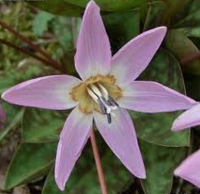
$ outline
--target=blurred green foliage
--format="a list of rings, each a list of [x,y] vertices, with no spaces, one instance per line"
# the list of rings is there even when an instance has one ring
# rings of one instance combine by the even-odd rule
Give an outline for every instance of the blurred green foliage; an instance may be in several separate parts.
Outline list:
[[[5,189],[9,189],[12,188],[17,185],[31,180],[46,174],[52,163],[54,163],[54,159],[56,151],[56,144],[54,143],[38,144],[33,144],[24,143],[20,144],[12,161],[8,169],[8,173],[5,184]]]
[[[182,65],[181,61],[184,57],[197,52],[200,45],[200,5],[199,0],[179,0],[175,1],[167,0],[126,0],[97,0],[96,2],[100,5],[105,26],[111,42],[112,52],[117,52],[124,44],[143,31],[161,25],[167,25],[169,30],[163,45],[149,66],[139,79],[157,81],[163,84],[183,93],[187,91],[195,100],[200,100],[200,63],[199,59]],[[60,131],[70,111],[49,111],[40,109],[26,108],[10,105],[3,101],[3,106],[7,113],[7,121],[3,129],[0,133],[0,142],[5,144],[6,139],[14,133],[20,134],[20,143],[8,167],[5,185],[5,189],[11,189],[20,184],[30,182],[41,177],[46,177],[42,194],[60,194],[53,177],[55,153]],[[84,8],[88,0],[51,0],[53,1],[17,2],[0,2],[0,18],[5,22],[33,41],[47,52],[64,67],[68,74],[76,75],[73,61],[76,41]],[[173,171],[186,155],[187,151],[185,147],[190,145],[190,132],[171,133],[170,129],[172,122],[180,113],[144,114],[131,111],[131,115],[136,128],[147,172],[147,180],[141,181],[144,194],[166,194],[171,192],[173,177]],[[39,61],[1,44],[0,49],[0,93],[12,86],[23,81],[36,77],[60,73],[54,68],[45,66]],[[132,188],[137,182],[107,147],[98,135],[98,143],[102,159],[103,167],[106,173],[106,179],[110,194],[119,193],[141,193],[140,188]],[[90,144],[87,144],[71,176],[64,193],[100,194],[100,190]],[[8,41],[23,48],[30,49],[26,44],[1,27],[0,38]],[[183,72],[186,82],[186,91],[183,77]],[[35,7],[43,9],[38,11]],[[174,188],[178,187],[176,181]]]

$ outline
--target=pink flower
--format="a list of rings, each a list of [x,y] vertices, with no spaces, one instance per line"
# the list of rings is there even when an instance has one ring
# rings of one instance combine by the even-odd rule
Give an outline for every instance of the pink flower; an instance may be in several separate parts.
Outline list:
[[[179,167],[175,169],[174,173],[175,175],[180,177],[188,181],[196,186],[200,188],[200,150],[198,150],[183,161]]]
[[[159,27],[143,33],[130,41],[111,58],[110,44],[99,12],[99,8],[94,1],[90,1],[86,7],[77,44],[77,52],[75,58],[75,67],[82,80],[68,75],[56,75],[39,78],[28,81],[11,88],[2,95],[3,99],[11,103],[26,106],[37,107],[58,110],[62,110],[74,108],[68,117],[61,133],[57,151],[55,170],[55,178],[59,188],[64,191],[65,184],[90,135],[94,119],[94,121],[100,133],[108,145],[129,171],[139,178],[145,178],[146,174],[133,123],[131,117],[126,109],[150,113],[172,111],[189,108],[196,102],[191,99],[183,95],[156,82],[142,81],[134,81],[147,66],[160,45],[166,33],[166,27]]]
[[[180,166],[178,166],[174,172],[175,175],[180,177],[188,181],[196,186],[200,188],[200,150],[198,150],[183,161]],[[195,126],[200,125],[200,105],[198,102],[198,104],[194,106],[180,115],[174,122],[172,128],[173,131],[178,131]]]
[[[178,131],[188,128],[193,127],[199,125],[200,125],[200,105],[198,102],[197,105],[194,106],[180,115],[174,122],[172,128],[173,131]]]

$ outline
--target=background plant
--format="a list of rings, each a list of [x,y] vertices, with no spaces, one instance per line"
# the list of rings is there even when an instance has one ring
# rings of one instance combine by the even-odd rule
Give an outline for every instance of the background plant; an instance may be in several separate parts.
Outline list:
[[[160,1],[148,0],[141,1],[133,0],[124,1],[106,0],[95,1],[100,5],[105,25],[111,41],[112,51],[114,53],[129,40],[143,31],[161,25],[166,25],[169,30],[164,43],[145,72],[141,76],[141,80],[154,80],[183,93],[187,91],[188,96],[200,101],[200,89],[199,85],[200,67],[199,53],[200,39],[200,2],[196,0],[164,0]],[[25,80],[45,75],[58,74],[64,72],[75,75],[73,58],[75,51],[75,43],[80,23],[81,16],[88,0],[66,0],[62,1],[54,0],[50,2],[0,2],[0,20],[7,24],[48,53],[59,67],[52,66],[52,62],[39,51],[32,48],[24,41],[1,25],[0,38],[0,76],[0,93],[10,87]],[[0,161],[3,161],[0,167],[1,178],[5,180],[5,186],[1,185],[2,193],[22,193],[18,185],[25,184],[26,193],[57,194],[61,193],[56,187],[53,176],[54,159],[59,134],[68,112],[58,112],[29,108],[25,109],[2,102],[3,106],[7,113],[7,120],[0,134]],[[114,156],[102,140],[98,137],[98,143],[107,182],[109,193],[131,194],[144,193],[148,194],[183,193],[192,193],[197,192],[196,188],[177,179],[173,179],[173,170],[190,152],[200,147],[198,127],[192,131],[192,135],[187,131],[176,133],[170,131],[171,123],[181,112],[156,114],[146,114],[131,112],[135,123],[145,164],[147,168],[147,179],[141,182],[133,177]],[[66,193],[101,193],[95,167],[90,143],[88,143],[67,185]],[[13,45],[19,47],[14,49]],[[48,60],[46,62],[40,59]]]

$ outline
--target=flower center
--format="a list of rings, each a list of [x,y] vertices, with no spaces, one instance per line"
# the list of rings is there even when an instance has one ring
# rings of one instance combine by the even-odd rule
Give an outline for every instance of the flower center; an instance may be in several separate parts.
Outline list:
[[[115,116],[114,115],[114,113],[112,111],[117,109],[119,105],[117,103],[108,93],[108,92],[104,86],[99,83],[98,84],[97,86],[93,84],[91,84],[88,88],[87,86],[87,91],[88,93],[92,98],[99,106],[103,114],[107,115],[108,124],[109,123],[111,123],[111,115]]]
[[[92,111],[97,111],[107,116],[108,123],[111,123],[111,116],[115,116],[114,115],[113,111],[117,109],[119,105],[117,104],[116,100],[117,100],[122,97],[122,91],[120,87],[115,84],[116,80],[114,76],[108,75],[106,76],[99,75],[91,77],[84,82],[73,88],[71,92],[72,99],[79,102],[78,108],[84,113],[88,114],[94,112]]]

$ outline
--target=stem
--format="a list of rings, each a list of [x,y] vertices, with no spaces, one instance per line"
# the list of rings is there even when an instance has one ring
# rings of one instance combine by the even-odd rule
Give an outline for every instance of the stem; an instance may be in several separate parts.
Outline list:
[[[0,43],[1,43],[12,48],[17,50],[32,57],[37,59],[44,63],[45,65],[50,66],[48,65],[52,66],[49,61],[45,59],[40,57],[33,53],[28,51],[28,50],[21,48],[5,40],[1,39],[0,38]],[[60,66],[58,70],[63,71],[63,68],[62,70]],[[54,67],[54,68],[58,69],[55,67]]]
[[[180,63],[183,65],[184,65],[190,62],[191,61],[195,60],[196,59],[200,58],[200,51],[199,51],[195,53],[187,56],[182,59]]]
[[[98,175],[101,188],[102,192],[102,194],[107,194],[107,192],[108,194],[106,185],[105,181],[105,178],[102,167],[100,158],[97,145],[96,140],[95,134],[94,130],[92,130],[90,139],[91,141],[92,148],[95,160],[97,171]]]
[[[35,44],[30,40],[18,32],[10,26],[5,23],[0,19],[0,25],[4,28],[11,32],[12,33],[17,37],[22,40],[22,41],[27,43],[32,49],[40,53],[50,62],[47,64],[57,69],[60,69],[60,65],[53,59],[52,58],[51,56],[44,51],[38,46]],[[63,72],[63,69],[62,70]]]
[[[147,13],[144,24],[143,31],[148,30],[146,29],[149,21],[148,20],[152,10],[152,4],[150,3],[147,4],[148,8],[146,9],[148,9]]]
[[[178,185],[178,187],[175,194],[180,194],[183,183],[183,179],[180,179]]]

